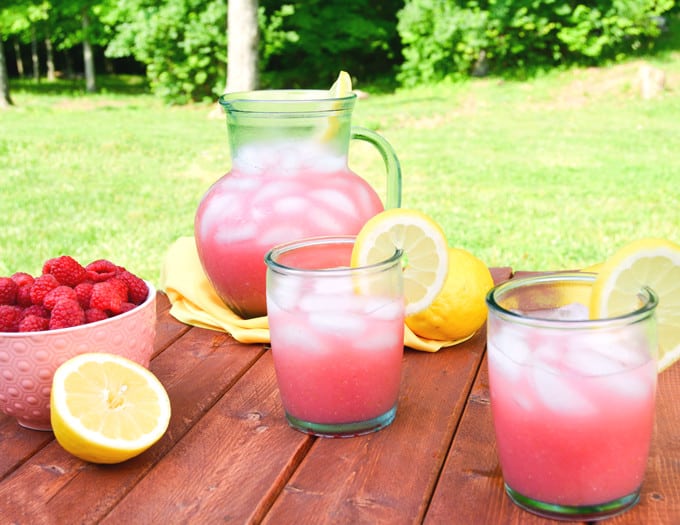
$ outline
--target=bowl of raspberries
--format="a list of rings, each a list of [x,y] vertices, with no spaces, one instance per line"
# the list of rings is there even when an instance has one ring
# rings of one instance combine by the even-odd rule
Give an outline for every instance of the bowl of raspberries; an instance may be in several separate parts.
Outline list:
[[[153,351],[156,314],[155,309],[156,291],[152,284],[110,261],[102,259],[83,265],[71,256],[63,255],[45,261],[40,275],[18,272],[10,276],[0,277],[0,411],[15,418],[24,427],[39,430],[50,430],[50,397],[52,378],[57,367],[72,357],[85,352],[101,352],[119,354],[148,368]]]

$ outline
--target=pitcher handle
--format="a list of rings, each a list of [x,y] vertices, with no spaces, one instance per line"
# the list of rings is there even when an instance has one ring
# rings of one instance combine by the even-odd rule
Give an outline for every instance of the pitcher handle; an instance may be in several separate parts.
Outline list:
[[[385,208],[398,208],[401,204],[401,188],[402,184],[401,169],[399,161],[394,150],[390,144],[384,137],[373,131],[362,127],[352,126],[350,138],[365,141],[377,148],[381,155],[385,164],[386,169],[387,185],[386,184],[387,194]]]

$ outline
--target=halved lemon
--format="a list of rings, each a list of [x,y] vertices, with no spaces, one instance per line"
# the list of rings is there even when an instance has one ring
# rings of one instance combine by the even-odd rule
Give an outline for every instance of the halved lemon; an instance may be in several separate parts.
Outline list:
[[[120,356],[104,353],[85,353],[66,361],[55,371],[51,393],[51,422],[56,439],[65,450],[84,460],[96,463],[119,463],[140,454],[160,439],[168,428],[171,411],[169,399],[163,386],[153,373],[137,363]]]
[[[351,265],[355,267],[378,263],[391,257],[397,248],[403,250],[403,269],[405,304],[405,315],[409,316],[424,310],[434,301],[445,283],[448,271],[448,246],[446,237],[440,226],[426,214],[416,210],[397,208],[383,211],[367,221],[357,236],[352,252]]]
[[[659,301],[656,312],[658,329],[659,351],[658,368],[661,372],[680,358],[680,245],[664,239],[649,238],[634,241],[624,246],[602,264],[592,290],[590,313],[592,318],[612,317],[634,310],[637,304],[637,295],[643,287],[648,287],[658,295]]]

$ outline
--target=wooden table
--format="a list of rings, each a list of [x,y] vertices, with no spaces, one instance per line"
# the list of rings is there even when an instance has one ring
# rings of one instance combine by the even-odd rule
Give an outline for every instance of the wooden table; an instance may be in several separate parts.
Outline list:
[[[320,439],[294,431],[286,425],[277,390],[270,350],[261,345],[242,345],[223,333],[186,326],[170,317],[167,297],[159,293],[156,348],[151,368],[168,390],[174,412],[167,434],[149,451],[123,464],[106,466],[88,464],[69,455],[54,441],[52,433],[22,429],[13,419],[0,414],[0,523],[28,524],[105,523],[113,524],[255,522],[278,524],[338,523],[527,524],[550,523],[516,508],[505,495],[495,449],[488,391],[484,333],[457,347],[432,354],[405,349],[401,393],[395,423],[380,432],[350,439]],[[655,433],[640,505],[609,521],[613,524],[680,524],[680,364],[660,375]],[[492,269],[497,282],[511,277],[510,268]]]

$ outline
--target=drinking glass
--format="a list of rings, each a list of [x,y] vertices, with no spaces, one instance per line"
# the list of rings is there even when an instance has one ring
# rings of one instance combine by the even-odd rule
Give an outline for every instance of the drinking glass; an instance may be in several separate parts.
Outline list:
[[[403,351],[404,309],[401,249],[385,260],[368,266],[350,267],[351,254],[354,243],[354,236],[304,238],[276,246],[266,254],[267,274],[266,294],[272,353],[280,395],[288,423],[295,429],[318,436],[347,437],[373,432],[388,426],[395,418],[400,382]]]
[[[498,454],[507,493],[514,503],[533,513],[554,519],[591,521],[606,518],[624,511],[637,503],[646,467],[653,427],[657,373],[655,358],[657,353],[655,309],[659,300],[654,292],[646,288],[639,291],[637,309],[618,317],[589,320],[587,307],[595,275],[584,273],[559,273],[506,281],[488,293],[488,363],[491,403]]]

